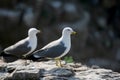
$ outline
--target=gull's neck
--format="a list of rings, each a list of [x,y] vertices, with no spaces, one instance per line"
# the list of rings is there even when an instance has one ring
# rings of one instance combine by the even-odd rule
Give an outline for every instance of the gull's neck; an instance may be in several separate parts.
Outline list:
[[[66,49],[62,55],[61,54],[60,58],[67,54],[68,50],[69,51],[71,47],[71,35],[67,33],[63,34],[65,33],[63,33],[60,39],[60,43],[62,41],[63,42],[65,47],[66,47]]]
[[[28,35],[30,39],[33,39],[37,38],[36,34],[32,34]]]
[[[28,46],[32,47],[31,50],[32,51],[29,51],[26,55],[30,54],[32,52],[36,49],[37,45],[37,38],[36,34],[31,34],[33,35],[28,35],[28,39],[30,42]]]
[[[37,43],[36,44],[37,38],[36,34],[31,34],[33,35],[29,35],[28,38],[29,39],[31,43],[36,45]]]
[[[65,33],[67,34],[63,33],[60,39],[61,40],[66,44],[64,45],[71,45],[71,38],[70,34]]]

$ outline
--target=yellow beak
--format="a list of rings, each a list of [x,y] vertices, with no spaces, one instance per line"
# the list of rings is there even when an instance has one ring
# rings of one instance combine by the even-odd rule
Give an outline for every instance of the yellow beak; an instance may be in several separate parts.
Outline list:
[[[38,34],[39,33],[42,31],[38,30]]]
[[[74,32],[73,30],[72,34],[76,34],[75,30]]]

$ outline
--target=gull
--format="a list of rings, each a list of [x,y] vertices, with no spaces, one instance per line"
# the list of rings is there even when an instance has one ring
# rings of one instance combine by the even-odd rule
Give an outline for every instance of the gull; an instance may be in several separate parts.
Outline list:
[[[77,32],[73,31],[73,29],[69,27],[65,27],[67,28],[64,28],[62,32],[62,36],[57,40],[51,42],[42,48],[32,53],[28,58],[33,60],[34,61],[38,60],[42,58],[55,59],[56,63],[56,66],[61,67],[62,67],[61,60],[62,57],[66,55],[69,51],[71,47],[71,34],[75,34]]]
[[[37,45],[37,38],[36,34],[40,32],[40,30],[38,30],[35,28],[30,28],[28,32],[28,37],[26,37],[26,38],[19,41],[13,45],[10,46],[4,49],[2,53],[1,52],[0,56],[2,56],[4,61],[7,62],[12,62],[18,59],[23,58],[29,55],[30,54],[36,49]]]

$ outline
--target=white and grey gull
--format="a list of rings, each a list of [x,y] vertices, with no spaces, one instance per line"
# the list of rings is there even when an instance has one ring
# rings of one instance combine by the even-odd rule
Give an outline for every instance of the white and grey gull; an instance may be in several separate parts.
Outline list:
[[[23,58],[30,54],[36,49],[37,45],[37,38],[36,34],[40,32],[40,30],[38,30],[35,28],[30,28],[28,32],[28,37],[26,37],[26,38],[19,41],[13,45],[10,46],[4,49],[3,51],[0,55],[1,56],[2,56],[5,62],[12,62],[20,58]]]
[[[56,61],[56,65],[60,67],[62,67],[61,60],[62,57],[66,55],[69,51],[71,47],[71,34],[75,34],[77,32],[73,31],[73,29],[69,27],[65,27],[67,28],[64,28],[62,32],[62,36],[57,40],[53,41],[42,48],[32,53],[28,58],[34,60],[34,61],[38,60],[42,58],[55,59]]]

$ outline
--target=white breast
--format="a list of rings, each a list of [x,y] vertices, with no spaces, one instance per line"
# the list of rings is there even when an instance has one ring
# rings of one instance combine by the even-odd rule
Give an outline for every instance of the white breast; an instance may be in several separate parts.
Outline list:
[[[31,50],[26,54],[24,55],[27,55],[31,53],[36,49],[37,45],[37,37],[35,36],[36,37],[29,38],[29,43],[28,47],[31,47]]]
[[[67,36],[66,39],[64,39],[62,40],[65,45],[66,49],[64,52],[63,54],[62,52],[62,55],[58,57],[60,58],[66,55],[69,51],[71,47],[71,41],[70,36]]]

